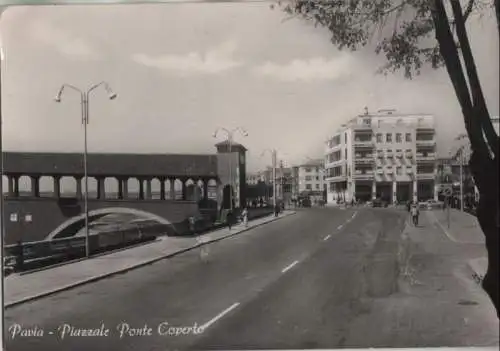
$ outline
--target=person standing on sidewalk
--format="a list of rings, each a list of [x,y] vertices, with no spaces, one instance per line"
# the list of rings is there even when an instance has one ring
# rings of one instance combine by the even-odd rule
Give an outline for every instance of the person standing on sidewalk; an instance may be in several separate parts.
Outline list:
[[[226,223],[228,227],[229,230],[231,230],[233,222],[233,214],[231,210],[230,209],[227,213],[226,218]]]
[[[275,214],[275,218],[276,216],[277,218],[280,211],[280,207],[278,202],[277,202],[274,209]]]
[[[417,226],[418,224],[419,210],[417,205],[412,203],[411,212],[412,219],[414,226]]]
[[[248,227],[248,211],[246,207],[243,210],[241,215],[243,219],[244,226],[247,227]]]

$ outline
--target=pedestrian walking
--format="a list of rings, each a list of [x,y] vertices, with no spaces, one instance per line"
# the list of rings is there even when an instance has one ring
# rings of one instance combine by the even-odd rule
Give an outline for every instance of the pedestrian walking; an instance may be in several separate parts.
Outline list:
[[[412,219],[414,226],[417,226],[418,224],[419,210],[417,205],[415,204],[413,204],[411,209],[411,213]]]
[[[226,223],[228,227],[229,230],[231,230],[233,222],[233,214],[231,210],[230,209],[227,213],[226,218]]]
[[[246,207],[243,210],[241,215],[243,219],[244,226],[247,227],[248,227],[248,211]]]
[[[274,209],[275,213],[275,217],[278,217],[278,215],[280,211],[280,207],[278,203],[277,202]]]

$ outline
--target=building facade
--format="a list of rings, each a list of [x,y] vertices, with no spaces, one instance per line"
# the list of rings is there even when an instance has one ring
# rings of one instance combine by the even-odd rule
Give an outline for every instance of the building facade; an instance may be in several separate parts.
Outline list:
[[[247,184],[251,185],[255,185],[259,183],[260,182],[265,181],[265,178],[263,173],[262,172],[258,172],[256,173],[251,173],[247,174],[246,180]]]
[[[326,180],[328,184],[328,202],[359,200],[368,201],[378,198],[392,203],[411,200],[420,201],[437,198],[437,188],[435,184],[436,170],[436,134],[433,115],[411,114],[402,114],[392,110],[381,110],[376,113],[365,113],[354,118],[340,128],[326,144],[325,159]]]
[[[295,180],[292,184],[292,192],[295,197],[300,196],[307,195],[313,200],[318,200],[323,199],[325,187],[325,170],[323,160],[312,160],[308,162],[294,167],[293,173]]]

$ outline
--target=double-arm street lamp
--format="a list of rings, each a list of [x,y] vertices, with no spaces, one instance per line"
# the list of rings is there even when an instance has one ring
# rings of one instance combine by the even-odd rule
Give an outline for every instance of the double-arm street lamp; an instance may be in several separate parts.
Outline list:
[[[234,140],[234,135],[237,131],[245,137],[249,135],[246,130],[240,127],[238,127],[230,130],[225,128],[217,128],[212,137],[217,138],[218,133],[221,131],[225,133],[227,137],[229,157],[229,173],[230,183],[229,181],[230,187],[229,195],[230,209],[232,212],[233,208],[233,187],[232,164],[232,147]]]
[[[117,94],[113,92],[108,83],[103,81],[90,87],[87,90],[83,91],[73,85],[67,84],[63,84],[57,94],[54,100],[59,103],[65,90],[67,88],[77,92],[80,94],[81,102],[81,122],[84,127],[84,179],[85,177],[84,189],[85,193],[84,198],[85,224],[85,250],[87,259],[90,255],[89,240],[89,221],[88,198],[88,173],[87,168],[88,164],[87,159],[88,154],[87,143],[87,126],[89,122],[89,99],[93,91],[102,86],[108,94],[108,98],[112,100],[116,98]]]

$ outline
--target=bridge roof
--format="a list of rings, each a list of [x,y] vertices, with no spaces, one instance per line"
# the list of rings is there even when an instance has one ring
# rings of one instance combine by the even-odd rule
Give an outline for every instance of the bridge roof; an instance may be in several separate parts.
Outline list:
[[[132,154],[90,153],[88,157],[88,176],[180,176],[217,177],[217,154],[211,154]],[[84,174],[83,161],[83,155],[79,153],[45,153],[23,152],[4,152],[4,174],[33,175],[46,175],[75,176]]]

